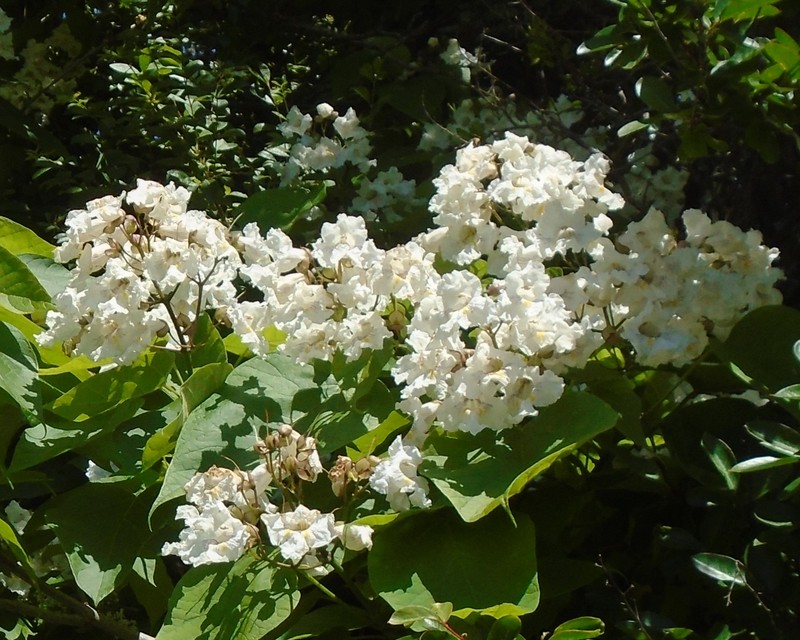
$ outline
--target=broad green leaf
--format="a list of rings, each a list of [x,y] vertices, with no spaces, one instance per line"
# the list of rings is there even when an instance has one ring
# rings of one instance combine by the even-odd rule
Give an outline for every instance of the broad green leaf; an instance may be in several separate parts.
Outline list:
[[[10,310],[21,313],[29,313],[46,308],[51,300],[50,296],[30,270],[19,258],[4,247],[0,246],[0,306],[4,306]]]
[[[539,415],[522,425],[499,433],[485,431],[475,436],[468,434],[432,434],[427,441],[435,450],[435,455],[427,455],[421,470],[447,498],[467,523],[478,520],[519,492],[535,477],[543,472],[562,456],[615,425],[618,415],[608,404],[587,392],[568,392],[554,405],[541,409]]]
[[[280,187],[257,192],[246,199],[234,212],[237,217],[237,226],[241,227],[250,222],[257,222],[262,233],[271,228],[289,229],[297,218],[325,199],[326,187],[322,184],[312,190],[300,187]]]
[[[50,376],[59,375],[65,373],[71,373],[77,378],[82,381],[92,376],[91,371],[112,362],[108,359],[96,362],[83,355],[73,357],[65,356],[66,361],[59,365],[45,368],[39,370],[39,376]],[[45,362],[51,362],[54,358],[49,358],[45,360],[46,354],[50,350],[40,349],[40,354]]]
[[[317,448],[322,453],[327,453],[337,449],[368,433],[370,428],[378,423],[374,417],[354,409],[340,388],[335,384],[325,384],[323,388],[316,388],[305,391],[297,398],[297,404],[305,415],[297,417],[293,422],[300,432],[313,433],[317,441]]]
[[[20,439],[16,446],[10,468],[11,473],[16,473],[57,456],[64,452],[74,450],[111,431],[124,422],[132,418],[142,406],[142,399],[135,398],[123,402],[102,413],[76,424],[67,420],[53,418],[42,424],[30,427],[24,430]]]
[[[411,420],[406,416],[394,410],[389,416],[376,427],[353,441],[352,446],[349,450],[352,451],[351,458],[356,459],[372,454],[380,445],[393,435],[410,424]]]
[[[201,314],[195,324],[193,340],[194,348],[189,355],[192,367],[196,369],[205,365],[213,363],[227,363],[227,351],[220,335],[216,327],[208,314]]]
[[[143,396],[160,388],[166,380],[173,366],[175,353],[164,350],[145,353],[135,364],[117,367],[97,374],[79,384],[53,402],[48,408],[61,417],[80,422],[105,411],[124,401]]]
[[[291,421],[294,397],[300,390],[314,387],[312,367],[298,365],[280,354],[271,354],[264,358],[254,358],[235,368],[218,391],[209,397],[190,413],[180,432],[171,463],[167,471],[161,491],[153,506],[153,511],[162,504],[183,494],[183,486],[197,471],[204,471],[214,464],[230,466],[231,460],[245,469],[257,460],[253,448],[258,436],[264,436],[267,422]]]
[[[375,532],[372,549],[368,555],[368,568],[372,588],[396,610],[412,606],[430,607],[439,602],[452,602],[455,617],[465,617],[474,611],[499,618],[507,615],[521,615],[534,611],[539,603],[534,527],[529,518],[522,514],[515,515],[516,527],[504,513],[497,512],[477,523],[466,524],[448,509],[415,513]]]
[[[718,351],[723,358],[737,366],[755,381],[776,392],[800,381],[800,364],[794,355],[794,345],[800,338],[800,311],[789,307],[776,305],[759,308],[751,312],[735,325],[725,343],[719,346]],[[752,336],[758,336],[759,340],[754,340]]]
[[[163,626],[156,636],[157,640],[256,640],[271,632],[289,617],[300,599],[296,572],[288,569],[277,569],[266,561],[256,560],[250,552],[234,563],[205,565],[189,570],[176,587],[170,600],[169,611]]]
[[[556,628],[551,636],[549,636],[550,640],[586,640],[597,637],[602,636],[605,630],[605,626],[602,620],[598,618],[589,616],[584,616],[564,622]]]
[[[299,640],[307,638],[316,638],[325,633],[330,633],[336,630],[342,629],[342,637],[346,637],[343,631],[369,627],[374,623],[364,609],[342,604],[337,604],[314,609],[309,612],[299,612],[301,606],[295,609],[294,615],[302,613],[286,632],[279,636],[276,640]]]
[[[188,417],[194,409],[220,387],[233,369],[228,362],[207,364],[195,370],[180,388],[180,409],[177,416],[148,439],[142,454],[142,468],[148,468],[167,455],[174,449],[177,435]]]
[[[574,381],[585,383],[589,391],[608,404],[619,413],[619,419],[615,427],[639,446],[644,446],[645,438],[641,422],[643,410],[642,400],[636,392],[636,386],[634,382],[617,368],[612,368],[597,361],[588,363],[584,369],[576,372]]]
[[[19,258],[36,278],[51,298],[64,291],[71,279],[71,275],[69,271],[59,263],[53,261],[51,258],[37,255],[25,254],[18,256]]]
[[[44,513],[48,523],[53,527],[66,554],[77,586],[97,604],[123,584],[150,533],[147,523],[149,500],[146,493],[138,496],[111,484],[100,484],[88,483],[53,499]]]
[[[35,351],[22,334],[16,327],[0,322],[0,396],[7,395],[20,409],[31,424],[37,424],[41,422],[42,410],[41,392],[37,376],[38,366]]]
[[[0,246],[12,253],[16,255],[29,254],[52,258],[55,247],[39,237],[31,230],[24,226],[7,218],[0,216]]]
[[[692,560],[694,565],[699,571],[712,578],[727,584],[744,585],[746,584],[744,569],[743,565],[737,560],[731,557],[719,554],[705,552],[693,555]]]

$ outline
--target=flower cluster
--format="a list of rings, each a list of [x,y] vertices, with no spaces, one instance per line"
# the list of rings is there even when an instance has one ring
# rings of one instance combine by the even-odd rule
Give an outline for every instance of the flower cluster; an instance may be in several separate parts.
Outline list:
[[[375,162],[368,157],[371,150],[366,130],[361,126],[355,111],[351,108],[342,116],[327,103],[317,105],[317,117],[302,113],[297,107],[292,107],[284,122],[277,126],[284,138],[292,141],[287,161],[282,170],[282,184],[289,184],[299,175],[310,172],[326,173],[330,170],[350,164],[362,171],[367,171]],[[333,135],[325,135],[324,131],[330,126],[333,130]],[[315,122],[324,133],[315,132],[314,127]]]
[[[346,548],[357,551],[370,547],[372,530],[369,526],[334,521],[334,513],[324,513],[293,502],[302,494],[301,482],[314,482],[324,470],[320,462],[314,438],[300,434],[288,425],[281,425],[278,430],[257,443],[256,449],[264,459],[257,467],[250,471],[224,469],[215,466],[205,472],[196,474],[184,487],[188,504],[177,507],[177,518],[186,522],[177,542],[167,543],[162,547],[162,555],[178,555],[183,562],[194,566],[236,560],[249,548],[263,540],[260,527],[266,532],[266,537],[284,559],[299,567],[322,575],[328,570],[317,553],[337,541]],[[284,501],[281,509],[270,501],[276,496]]]
[[[190,193],[182,188],[139,179],[137,189],[120,196],[109,196],[88,202],[86,209],[70,211],[66,221],[66,233],[54,257],[61,263],[76,261],[69,284],[54,300],[58,310],[47,312],[48,330],[36,337],[40,345],[64,344],[67,351],[86,355],[95,360],[111,358],[120,363],[130,363],[159,336],[165,336],[167,348],[180,349],[190,347],[188,333],[198,315],[204,310],[224,307],[238,294],[233,282],[241,262],[238,252],[231,243],[228,229],[202,212],[187,210]]]
[[[47,316],[51,328],[39,338],[44,345],[63,340],[80,353],[130,362],[158,335],[166,334],[168,346],[183,347],[186,330],[203,309],[215,308],[254,353],[263,355],[275,347],[300,363],[332,359],[337,353],[352,361],[391,342],[399,355],[391,371],[401,393],[399,408],[412,416],[414,426],[405,443],[421,443],[432,425],[471,432],[512,427],[560,398],[569,368],[581,367],[612,336],[626,340],[632,355],[642,366],[683,365],[704,351],[710,334],[720,338],[748,310],[780,300],[774,286],[781,272],[772,267],[778,251],[764,247],[757,232],[747,233],[696,211],[685,212],[686,239],[680,239],[656,209],[614,239],[609,213],[624,206],[623,199],[605,185],[609,161],[598,153],[580,162],[563,152],[508,132],[503,139],[484,145],[471,144],[458,152],[455,163],[441,169],[430,204],[435,227],[406,243],[382,250],[369,238],[363,218],[343,214],[322,226],[320,237],[308,247],[296,247],[284,232],[271,228],[264,236],[254,222],[234,234],[198,212],[186,211],[188,192],[143,181],[125,198],[134,213],[126,213],[119,198],[104,198],[69,216],[67,236],[56,256],[62,261],[76,260],[71,286],[55,300],[59,309]],[[240,276],[256,295],[238,302],[232,280]],[[286,124],[302,132],[309,122],[296,118]]]
[[[177,542],[164,544],[163,551],[193,565],[235,560],[253,545],[269,542],[287,563],[323,575],[335,545],[357,551],[370,546],[372,530],[303,504],[303,487],[326,474],[334,494],[347,503],[369,490],[384,495],[393,511],[429,507],[428,482],[418,474],[424,440],[432,427],[472,433],[513,427],[559,399],[569,381],[570,370],[583,367],[603,346],[615,346],[627,360],[644,366],[685,365],[703,353],[711,336],[724,338],[732,325],[751,309],[778,301],[776,251],[763,246],[759,232],[745,232],[693,209],[683,213],[684,234],[671,229],[662,213],[654,208],[642,220],[615,234],[611,214],[625,203],[605,185],[610,162],[599,153],[579,162],[567,153],[510,132],[492,143],[462,147],[453,163],[440,170],[429,206],[435,226],[407,242],[383,250],[369,238],[364,218],[341,214],[322,225],[319,237],[307,247],[298,247],[278,228],[263,233],[254,222],[235,232],[189,208],[187,191],[142,180],[130,194],[96,200],[68,216],[66,235],[55,256],[62,262],[76,261],[68,288],[56,298],[57,310],[48,314],[50,329],[39,337],[41,345],[65,341],[68,348],[97,360],[111,356],[117,363],[131,362],[159,336],[167,348],[191,348],[191,327],[203,310],[211,310],[258,356],[275,349],[302,364],[339,357],[349,362],[389,345],[396,355],[390,370],[400,394],[398,408],[412,418],[411,430],[394,438],[383,458],[340,456],[327,474],[312,438],[285,424],[256,444],[262,462],[249,472],[214,468],[194,476],[185,486],[187,501],[177,512],[186,525]],[[341,118],[327,107],[319,110],[321,120],[330,120],[343,140],[359,140],[354,115]],[[285,135],[306,136],[313,120],[297,112],[284,123]],[[243,286],[250,289],[241,301],[237,296]],[[402,184],[395,174],[385,184]]]

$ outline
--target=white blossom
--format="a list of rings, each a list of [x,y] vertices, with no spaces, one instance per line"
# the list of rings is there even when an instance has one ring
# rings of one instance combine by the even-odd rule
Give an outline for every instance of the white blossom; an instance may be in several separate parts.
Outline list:
[[[185,528],[181,531],[178,542],[163,544],[161,555],[178,555],[185,564],[196,566],[213,563],[236,561],[255,540],[252,530],[240,520],[232,515],[224,503],[218,501],[206,504],[200,509],[193,505],[182,505],[178,507],[176,517],[185,521]]]
[[[409,510],[412,506],[423,508],[430,506],[431,502],[427,496],[428,484],[425,479],[417,475],[417,468],[422,461],[422,454],[416,446],[403,444],[401,437],[397,436],[388,449],[388,458],[380,462],[375,468],[369,480],[370,487],[377,492],[386,496],[392,509],[399,511]]]
[[[301,562],[307,555],[313,554],[314,550],[325,547],[337,537],[333,514],[321,512],[315,509],[309,509],[302,504],[292,511],[281,513],[270,513],[261,515],[261,519],[267,531],[270,542],[279,549],[282,556],[294,564]]]

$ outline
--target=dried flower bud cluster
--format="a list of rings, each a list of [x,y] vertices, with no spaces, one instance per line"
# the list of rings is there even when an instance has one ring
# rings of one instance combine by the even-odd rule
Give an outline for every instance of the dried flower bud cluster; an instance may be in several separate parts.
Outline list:
[[[380,463],[380,459],[372,455],[361,458],[354,463],[350,457],[339,455],[334,466],[329,470],[328,474],[334,494],[338,497],[342,498],[346,495],[348,486],[351,484],[356,485],[369,479],[373,472],[376,466]]]

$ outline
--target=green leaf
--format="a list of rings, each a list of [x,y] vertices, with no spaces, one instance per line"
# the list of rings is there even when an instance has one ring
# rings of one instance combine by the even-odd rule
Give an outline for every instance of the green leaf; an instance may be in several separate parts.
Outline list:
[[[133,399],[121,403],[106,411],[76,425],[67,420],[51,418],[46,425],[42,424],[25,429],[15,449],[10,468],[11,472],[16,473],[57,456],[64,452],[74,450],[111,431],[124,422],[133,417],[142,405],[142,399]]]
[[[237,217],[237,226],[243,226],[250,222],[257,222],[261,231],[265,232],[271,228],[289,229],[297,218],[324,200],[326,193],[326,186],[322,184],[312,190],[300,187],[282,187],[261,191],[253,194],[240,204],[234,212]]]
[[[574,381],[585,383],[589,391],[607,403],[619,413],[619,419],[615,427],[639,446],[644,446],[645,438],[641,423],[641,418],[643,411],[642,400],[636,392],[636,386],[634,382],[617,368],[611,368],[597,361],[593,361],[588,363],[584,369],[576,372]]]
[[[389,416],[373,429],[352,441],[351,448],[352,454],[350,457],[356,459],[372,454],[377,448],[393,435],[410,424],[411,420],[406,416],[394,410]]]
[[[708,455],[713,465],[723,478],[728,489],[733,490],[738,486],[738,477],[731,473],[731,469],[736,463],[735,457],[729,446],[723,441],[712,434],[708,433],[704,433],[701,440],[701,445]]]
[[[69,271],[60,264],[47,257],[28,254],[17,255],[30,271],[34,275],[50,297],[53,298],[59,293],[63,292],[66,288],[72,277]]]
[[[635,120],[627,123],[618,129],[617,136],[621,138],[630,135],[648,127],[649,125],[645,123],[638,120]]]
[[[615,425],[619,416],[608,404],[587,392],[568,392],[554,405],[541,409],[539,415],[520,426],[498,433],[485,431],[475,436],[468,434],[432,434],[427,441],[435,450],[435,455],[426,455],[426,460],[421,469],[423,475],[430,478],[467,523],[477,521],[518,493],[535,477],[542,473],[562,456],[573,451],[580,445]]]
[[[209,315],[204,313],[199,316],[194,325],[193,348],[190,354],[191,366],[195,369],[211,363],[227,363],[227,351],[224,343],[214,323]]]
[[[722,21],[729,20],[736,22],[748,22],[759,17],[766,17],[775,15],[779,13],[778,9],[772,5],[776,4],[779,0],[718,0],[714,12],[714,17]]]
[[[635,85],[635,89],[636,93],[649,108],[658,112],[671,112],[676,110],[677,106],[674,99],[673,93],[669,86],[663,79],[654,77],[643,77],[638,80]]]
[[[738,367],[754,380],[775,392],[800,381],[800,364],[794,354],[794,345],[800,338],[800,311],[789,307],[773,305],[759,308],[749,313],[735,325],[725,343],[719,346],[718,352],[724,359]],[[754,340],[752,336],[758,336],[759,340]]]
[[[0,398],[6,395],[17,405],[31,424],[37,424],[41,422],[42,410],[41,392],[37,376],[38,366],[35,351],[22,334],[16,327],[0,322],[0,380],[2,384],[0,388]]]
[[[549,636],[549,640],[586,640],[604,635],[605,626],[602,620],[598,618],[589,616],[583,616],[563,623],[556,628],[551,636]]]
[[[149,438],[142,454],[142,468],[149,468],[174,450],[177,435],[191,412],[220,387],[233,369],[229,363],[211,363],[194,370],[191,375],[180,388],[180,409],[177,416],[161,429],[160,429]]]
[[[447,621],[452,613],[452,603],[435,603],[429,606],[415,605],[400,608],[393,613],[388,622],[395,625],[402,625],[410,628],[415,631],[419,632],[429,630],[445,630],[443,623]]]
[[[0,246],[0,305],[5,306],[13,311],[24,313],[31,313],[36,310],[43,308],[51,302],[50,296],[30,270],[19,258],[4,247]]]
[[[214,464],[229,466],[232,461],[244,468],[255,462],[256,457],[252,448],[258,435],[264,436],[267,422],[291,421],[294,397],[300,390],[314,387],[312,367],[299,365],[279,354],[270,354],[264,358],[254,358],[240,365],[232,371],[218,392],[213,394],[190,413],[180,432],[171,463],[167,471],[161,491],[153,506],[153,511],[162,504],[183,494],[183,486],[197,471],[204,471]]]
[[[175,353],[164,350],[145,353],[135,364],[117,367],[97,374],[79,384],[53,402],[48,408],[61,417],[78,422],[99,414],[125,401],[143,396],[160,388],[166,380],[173,366]]]
[[[34,584],[36,583],[36,575],[35,571],[31,565],[29,557],[22,546],[15,530],[11,525],[0,517],[0,537],[10,549],[13,555],[23,568]]]
[[[0,246],[15,255],[30,254],[52,258],[55,247],[39,237],[32,231],[26,227],[5,217],[0,216]]]
[[[252,640],[265,636],[289,617],[300,600],[296,571],[276,568],[267,562],[256,560],[252,554],[247,554],[232,565],[228,563],[207,565],[190,569],[177,585],[170,601],[168,614],[164,624],[156,636],[157,640]]]
[[[344,633],[345,629],[351,630],[368,627],[373,623],[366,611],[362,608],[338,604],[314,609],[312,611],[302,614],[278,640],[296,640],[321,637],[325,632],[330,633],[341,628],[343,634],[339,637],[347,637]],[[299,606],[295,611],[296,616],[300,607]]]
[[[749,422],[746,426],[746,431],[759,440],[764,447],[784,456],[791,456],[800,453],[800,433],[794,429],[783,424],[761,420]]]
[[[497,512],[477,523],[466,524],[448,509],[416,513],[376,531],[368,558],[370,581],[375,591],[396,610],[412,606],[430,607],[439,602],[450,602],[456,610],[453,615],[464,618],[474,611],[498,618],[508,615],[521,615],[534,611],[539,603],[534,526],[525,514],[516,515],[516,527],[503,512]],[[413,544],[413,553],[409,553],[409,544]]]
[[[737,560],[731,557],[719,554],[704,552],[692,556],[692,562],[697,569],[704,574],[718,581],[728,584],[739,585],[741,586],[746,584],[744,566]]]
[[[50,502],[45,512],[46,521],[53,527],[66,554],[77,585],[97,604],[123,584],[150,532],[147,524],[148,500],[144,495],[137,496],[112,484],[94,484],[90,483],[57,497]]]
[[[584,55],[589,53],[603,51],[625,43],[626,41],[625,37],[620,33],[621,29],[616,23],[605,27],[595,33],[592,37],[581,44],[577,50],[577,55]]]
[[[784,466],[800,462],[800,457],[784,457],[778,458],[771,456],[760,456],[740,462],[730,468],[730,471],[736,473],[746,473],[765,470],[777,467]]]

